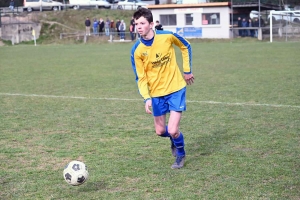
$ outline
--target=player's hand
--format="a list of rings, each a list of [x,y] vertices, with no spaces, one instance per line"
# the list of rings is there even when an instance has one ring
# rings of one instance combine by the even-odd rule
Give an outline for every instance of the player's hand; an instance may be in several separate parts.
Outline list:
[[[149,109],[152,107],[152,103],[151,99],[150,99],[146,101],[145,104],[145,109],[146,113],[151,114],[152,114],[152,111]]]
[[[190,74],[184,74],[185,82],[186,80],[187,85],[192,85],[194,82],[194,77],[192,73]]]

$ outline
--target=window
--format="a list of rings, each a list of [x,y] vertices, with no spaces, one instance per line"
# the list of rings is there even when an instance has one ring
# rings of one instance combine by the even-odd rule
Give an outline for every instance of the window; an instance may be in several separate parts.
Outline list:
[[[202,16],[202,25],[209,25],[220,24],[220,14],[218,13],[203,13]]]
[[[193,25],[193,14],[185,14],[186,25]]]
[[[39,2],[39,0],[26,0],[26,2]]]
[[[167,26],[177,25],[176,14],[171,14],[173,15],[160,15],[160,21],[162,25]]]

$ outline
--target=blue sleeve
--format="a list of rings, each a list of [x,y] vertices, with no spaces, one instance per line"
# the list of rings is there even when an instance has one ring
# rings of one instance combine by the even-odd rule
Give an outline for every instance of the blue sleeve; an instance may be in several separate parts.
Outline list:
[[[138,77],[137,75],[135,62],[134,58],[134,54],[136,49],[140,43],[139,39],[133,46],[131,50],[131,59],[132,69],[134,73],[136,82],[138,81]]]

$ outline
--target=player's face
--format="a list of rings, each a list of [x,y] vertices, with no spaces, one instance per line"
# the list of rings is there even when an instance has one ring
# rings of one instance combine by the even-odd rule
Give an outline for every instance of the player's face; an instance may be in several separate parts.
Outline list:
[[[149,36],[153,34],[153,29],[152,31],[153,23],[154,22],[149,23],[146,18],[144,18],[143,16],[138,19],[135,19],[135,25],[138,33],[144,38],[149,38],[150,40]]]

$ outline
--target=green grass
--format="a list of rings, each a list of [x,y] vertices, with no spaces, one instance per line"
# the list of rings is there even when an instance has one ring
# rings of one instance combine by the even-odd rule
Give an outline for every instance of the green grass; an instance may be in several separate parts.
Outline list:
[[[299,43],[225,42],[193,42],[193,72],[195,76],[195,84],[187,88],[188,111],[183,114],[181,129],[185,136],[187,156],[185,168],[173,171],[170,167],[174,160],[169,149],[169,141],[155,136],[152,116],[145,114],[143,101],[137,91],[130,62],[130,49],[132,44],[66,45],[31,46],[27,45],[7,46],[0,49],[0,199],[170,199],[300,199],[300,70]],[[70,160],[79,159],[87,164],[90,176],[86,183],[78,187],[69,186],[64,180],[62,174],[64,167]]]

